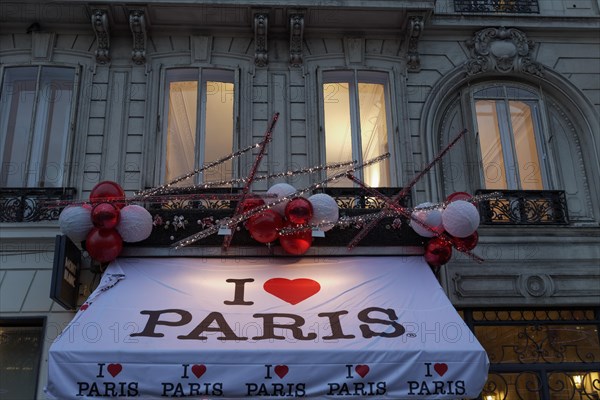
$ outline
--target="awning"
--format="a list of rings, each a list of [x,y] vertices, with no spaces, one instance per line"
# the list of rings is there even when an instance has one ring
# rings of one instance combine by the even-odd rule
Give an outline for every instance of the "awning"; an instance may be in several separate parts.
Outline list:
[[[99,286],[50,349],[47,393],[57,398],[129,397],[270,398],[316,397],[321,398],[464,398],[478,396],[487,378],[488,362],[485,352],[454,309],[423,258],[414,257],[352,257],[291,259],[277,258],[128,258],[116,260],[107,269]]]

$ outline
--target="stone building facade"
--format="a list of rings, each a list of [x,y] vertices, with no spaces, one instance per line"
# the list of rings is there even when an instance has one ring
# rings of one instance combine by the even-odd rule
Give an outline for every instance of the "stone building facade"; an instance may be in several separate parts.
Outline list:
[[[600,362],[600,182],[600,3],[595,0],[513,1],[404,1],[378,0],[308,1],[162,1],[158,0],[45,2],[31,0],[0,3],[0,116],[1,182],[0,346],[8,346],[0,366],[43,398],[47,350],[52,340],[74,315],[48,298],[58,223],[54,211],[42,210],[40,199],[56,198],[87,199],[93,186],[104,179],[119,182],[128,194],[160,184],[179,171],[208,162],[219,150],[243,148],[259,141],[273,113],[280,112],[273,139],[259,173],[270,174],[334,161],[347,155],[362,160],[388,150],[392,157],[374,174],[361,176],[376,187],[403,187],[463,128],[469,132],[411,191],[411,203],[440,202],[453,192],[483,193],[499,189],[502,197],[489,203],[480,228],[477,251],[486,261],[481,265],[458,253],[440,272],[440,282],[488,352],[492,364],[483,399],[545,399],[598,398]],[[398,246],[357,247],[352,254],[395,254],[413,251],[399,239]],[[253,158],[246,155],[228,166],[217,177],[248,175]],[[346,148],[335,155],[335,125],[346,125]],[[125,254],[169,256],[167,243],[163,249],[126,248]],[[82,277],[81,295],[84,299],[96,282],[90,269]],[[315,255],[336,256],[349,254],[345,247],[314,249]],[[32,358],[29,365],[15,365],[5,355],[11,351]],[[306,175],[292,178],[295,187],[304,187],[323,178]],[[194,109],[194,117],[175,115],[177,100]],[[218,129],[230,132],[227,143],[209,144]],[[16,389],[2,377],[0,393]],[[191,160],[178,160],[192,142]],[[370,122],[377,135],[360,136]],[[257,182],[252,189],[265,190],[272,181]],[[14,212],[14,203],[29,204],[23,213]],[[187,123],[191,142],[184,140],[182,122]],[[171,131],[179,129],[178,144],[171,142]],[[229,123],[215,122],[215,115],[227,115]],[[344,117],[336,113],[336,105],[346,109]]]

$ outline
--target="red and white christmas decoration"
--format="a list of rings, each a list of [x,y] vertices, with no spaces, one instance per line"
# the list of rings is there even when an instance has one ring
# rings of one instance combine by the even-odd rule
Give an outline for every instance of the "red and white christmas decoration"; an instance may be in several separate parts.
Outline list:
[[[75,242],[81,242],[85,240],[85,248],[92,259],[102,263],[106,263],[115,260],[121,252],[123,247],[123,241],[130,242],[139,242],[149,237],[152,231],[153,223],[152,217],[146,209],[137,205],[126,205],[125,191],[117,183],[110,181],[102,181],[93,188],[89,195],[90,204],[66,207],[59,216],[59,224],[61,232]]]

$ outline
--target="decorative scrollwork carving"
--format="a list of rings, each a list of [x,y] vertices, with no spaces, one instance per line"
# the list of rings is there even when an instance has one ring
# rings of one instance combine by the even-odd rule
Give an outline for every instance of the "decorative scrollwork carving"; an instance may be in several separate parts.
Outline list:
[[[473,75],[493,71],[502,73],[517,72],[525,73],[542,77],[544,73],[542,65],[532,60],[532,52],[535,46],[533,41],[529,40],[524,32],[514,28],[509,28],[501,27],[499,28],[486,28],[475,33],[474,37],[468,40],[466,44],[471,53],[471,57],[466,64],[467,75]]]
[[[97,48],[95,53],[96,61],[100,64],[107,64],[110,60],[110,55],[109,53],[110,47],[109,26],[107,12],[108,11],[100,9],[96,9],[92,11],[91,23],[96,36],[97,44]]]
[[[304,16],[301,14],[290,15],[290,64],[294,67],[298,67],[302,65],[303,59],[303,43],[304,21]]]
[[[146,61],[146,25],[145,14],[143,10],[131,10],[129,16],[130,27],[133,37],[133,42],[132,59],[136,65],[143,65]]]
[[[263,13],[259,13],[254,15],[255,52],[255,64],[260,67],[265,67],[268,63],[268,48],[267,43],[268,21],[268,15]]]
[[[418,50],[418,42],[424,28],[424,20],[423,16],[416,16],[414,15],[409,17],[406,38],[408,40],[407,59],[407,69],[412,72],[417,72],[421,70],[420,57]]]

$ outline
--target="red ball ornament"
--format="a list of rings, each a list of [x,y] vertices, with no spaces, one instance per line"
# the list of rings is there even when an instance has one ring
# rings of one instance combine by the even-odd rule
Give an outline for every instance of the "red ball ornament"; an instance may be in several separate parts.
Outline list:
[[[450,259],[452,255],[452,245],[445,240],[439,237],[430,239],[425,247],[425,252],[424,257],[428,264],[433,267],[438,267],[447,263]]]
[[[265,205],[265,201],[260,197],[256,195],[250,195],[246,197],[242,203],[242,213],[244,213],[255,208]]]
[[[278,236],[278,232],[283,226],[283,219],[276,211],[269,209],[250,218],[245,226],[249,229],[251,237],[261,243],[270,243],[276,240]]]
[[[95,204],[105,202],[113,204],[119,209],[125,206],[125,193],[121,186],[114,182],[110,181],[103,181],[94,186],[90,194],[90,203]]]
[[[112,229],[103,230],[94,227],[87,236],[85,245],[87,251],[92,258],[102,263],[110,262],[117,258],[122,250],[122,238],[116,230]]]
[[[283,249],[288,253],[294,255],[301,255],[305,253],[311,246],[313,238],[311,229],[308,229],[286,235],[279,235],[279,241]],[[287,226],[293,227],[295,224],[288,224]]]
[[[475,248],[478,243],[479,237],[477,231],[472,234],[464,238],[453,237],[452,242],[455,248],[460,251],[469,251]]]
[[[466,192],[454,192],[447,197],[446,200],[449,203],[459,200],[462,200],[467,201],[471,199],[472,195]]]
[[[313,209],[312,205],[310,201],[304,198],[300,197],[293,199],[286,205],[285,210],[285,215],[288,220],[292,223],[301,225],[308,223],[313,216]]]
[[[110,203],[100,203],[95,206],[92,211],[91,216],[93,224],[96,228],[105,229],[112,229],[116,227],[119,222],[120,218],[120,210],[114,205]]]

